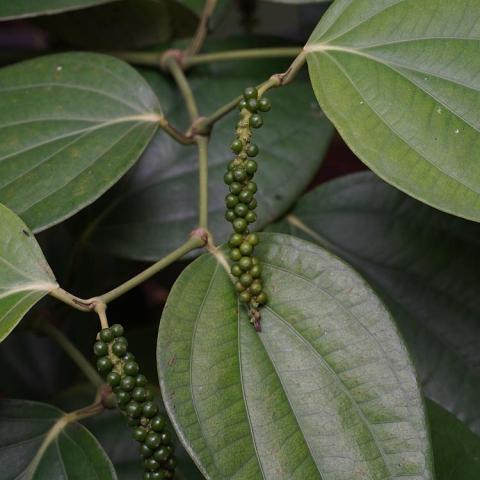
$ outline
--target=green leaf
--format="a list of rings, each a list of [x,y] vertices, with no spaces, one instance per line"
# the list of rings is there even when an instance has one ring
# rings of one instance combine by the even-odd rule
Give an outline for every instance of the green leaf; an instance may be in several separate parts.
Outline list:
[[[478,85],[480,34],[480,10],[477,2],[469,0],[355,0],[338,0],[330,8],[312,34],[305,48],[312,84],[320,104],[350,147],[373,171],[390,183],[423,202],[450,213],[473,220],[480,221],[480,163],[476,160],[480,153],[480,97]]]
[[[12,211],[0,204],[0,224],[1,228],[0,243],[0,342],[11,332],[30,308],[49,292],[58,287],[53,274],[45,259],[39,246],[30,230]]]
[[[46,404],[34,402],[14,400],[0,400],[0,460],[3,478],[15,479],[48,480],[74,480],[78,479],[87,480],[116,480],[116,475],[110,461],[97,441],[84,427],[77,423],[71,424],[65,427],[46,449],[40,449],[50,430],[64,414],[61,410]]]
[[[159,44],[168,41],[175,33],[175,20],[172,15],[183,15],[179,21],[186,25],[185,36],[193,33],[197,17],[186,8],[165,0],[124,0],[120,2],[111,3],[92,8],[39,19],[38,23],[51,34],[69,45],[81,48],[97,50],[115,50],[131,48],[140,48]]]
[[[386,310],[364,281],[350,268],[326,251],[310,243],[285,235],[262,234],[258,254],[262,262],[269,303],[262,311],[262,333],[255,332],[238,300],[227,274],[211,255],[202,256],[184,271],[172,289],[160,325],[157,353],[160,382],[167,410],[183,442],[207,477],[213,479],[241,479],[252,478],[341,480],[408,477],[416,480],[433,478],[430,449],[421,398],[407,353]]]
[[[480,289],[479,270],[480,225],[440,212],[416,201],[388,185],[370,173],[360,173],[341,178],[324,184],[301,198],[291,213],[283,221],[273,225],[270,229],[300,236],[325,247],[353,265],[379,293],[391,311],[403,334],[416,365],[425,393],[463,421],[473,430],[480,434],[480,376],[478,368],[480,357],[480,306],[478,294]]]
[[[38,58],[0,70],[0,201],[16,212],[33,230],[37,231],[59,222],[92,202],[119,179],[135,162],[149,142],[157,127],[160,114],[158,100],[146,82],[128,65],[114,58],[97,54],[69,53]]]
[[[428,416],[430,421],[432,441],[434,452],[436,476],[437,480],[477,480],[480,476],[480,438],[469,430],[464,424],[438,405],[433,402],[428,402],[427,405]]]
[[[128,258],[155,260],[177,248],[198,224],[198,172],[196,147],[182,147],[161,131],[156,136],[133,173],[92,210],[89,220],[90,244],[103,250]],[[279,217],[303,191],[318,169],[332,134],[332,127],[316,105],[307,83],[299,81],[296,85],[271,93],[273,105],[271,112],[265,115],[265,127],[255,133],[255,141],[260,147],[259,169],[254,180],[258,183],[258,221],[254,228],[259,228]],[[231,227],[224,220],[224,198],[228,192],[222,178],[231,157],[230,145],[234,136],[237,113],[235,112],[215,126],[209,145],[209,227],[218,242],[226,240]],[[269,75],[265,71],[257,77],[247,77],[225,69],[214,76],[192,76],[191,83],[202,113],[212,112],[241,93],[246,86],[258,83]],[[148,77],[162,102],[167,117],[176,125],[187,126],[188,121],[182,100],[160,74],[151,73]],[[296,121],[292,127],[292,117]]]
[[[0,20],[9,20],[17,18],[38,16],[39,15],[46,15],[64,11],[80,9],[111,2],[117,0],[2,0],[0,3]]]

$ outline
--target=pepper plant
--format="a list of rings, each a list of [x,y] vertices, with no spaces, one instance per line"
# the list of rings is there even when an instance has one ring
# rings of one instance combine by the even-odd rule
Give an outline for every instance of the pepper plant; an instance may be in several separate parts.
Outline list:
[[[471,480],[480,478],[480,324],[479,279],[480,163],[480,0],[338,0],[313,6],[273,7],[269,4],[207,0],[202,5],[186,0],[0,0],[0,19],[49,34],[49,47],[5,52],[0,73],[0,353],[3,375],[0,387],[0,478],[7,480],[259,479],[340,480]],[[351,174],[307,189],[316,176],[335,132],[371,171]],[[296,24],[297,46],[280,30],[275,38],[257,35],[255,20],[274,22],[268,8],[318,16],[313,33]],[[231,37],[239,22],[248,33]]]

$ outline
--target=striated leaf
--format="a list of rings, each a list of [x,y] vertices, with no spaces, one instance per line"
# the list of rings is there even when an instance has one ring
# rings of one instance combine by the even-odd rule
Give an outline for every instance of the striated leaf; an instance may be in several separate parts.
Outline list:
[[[33,230],[37,231],[59,222],[92,202],[119,179],[136,161],[157,129],[160,112],[157,98],[148,85],[136,71],[126,64],[114,58],[98,54],[69,53],[38,58],[0,70],[0,201],[17,213]]]
[[[53,274],[45,259],[39,246],[30,230],[12,211],[0,204],[0,342],[4,339],[15,327],[30,308],[49,292],[58,287]]]
[[[350,147],[370,168],[387,181],[414,197],[444,211],[473,220],[480,220],[480,163],[476,160],[480,153],[480,92],[478,78],[480,67],[480,9],[477,0],[338,0],[330,8],[312,34],[305,48],[312,84],[319,103]]]
[[[300,236],[327,248],[346,260],[360,272],[383,298],[401,329],[414,359],[425,393],[463,421],[473,430],[480,434],[480,326],[479,269],[480,225],[437,211],[412,199],[386,184],[371,173],[359,173],[329,182],[302,197],[289,215],[283,221],[273,225],[270,229]]]
[[[240,305],[228,276],[213,256],[204,255],[184,271],[173,288],[160,323],[157,354],[161,387],[167,410],[182,440],[206,476],[212,479],[289,479],[356,480],[406,477],[417,480],[433,478],[430,449],[421,398],[407,353],[386,310],[371,290],[353,270],[321,248],[291,236],[262,234],[258,252],[270,301],[262,311],[262,332],[258,335],[251,326],[246,313]]]
[[[52,406],[43,403],[15,400],[0,400],[0,462],[2,466],[2,478],[25,480],[116,480],[116,474],[110,461],[97,441],[84,427],[77,423],[70,424],[63,429],[48,445],[43,443],[53,426],[64,416],[63,412]]]

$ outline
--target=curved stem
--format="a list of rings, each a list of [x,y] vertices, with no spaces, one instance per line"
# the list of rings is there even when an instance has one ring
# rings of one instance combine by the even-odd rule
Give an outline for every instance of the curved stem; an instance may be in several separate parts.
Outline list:
[[[90,300],[80,299],[82,298],[77,297],[72,294],[61,288],[57,288],[49,292],[49,295],[61,301],[78,310],[85,312],[89,312],[93,311],[94,306]]]
[[[251,59],[258,59],[278,57],[295,57],[301,53],[302,49],[301,47],[280,47],[278,48],[247,49],[228,51],[211,53],[199,54],[187,57],[182,61],[182,65],[186,68],[202,64],[220,62],[240,60]]]
[[[211,17],[213,14],[217,4],[217,0],[206,0],[197,29],[193,38],[190,44],[184,51],[184,55],[187,57],[194,55],[201,50],[208,33],[209,22]]]
[[[180,92],[183,97],[192,122],[196,120],[199,116],[198,110],[194,96],[189,83],[183,71],[178,62],[177,58],[173,56],[169,56],[165,61],[164,65],[170,72],[179,88]]]
[[[116,288],[96,298],[106,304],[107,304],[145,281],[169,265],[182,257],[189,252],[205,245],[205,239],[199,236],[195,235],[181,246],[142,272]]]
[[[99,387],[104,383],[102,379],[97,372],[84,356],[68,338],[58,329],[50,323],[41,323],[38,328],[59,345],[79,368],[87,378],[94,386]]]

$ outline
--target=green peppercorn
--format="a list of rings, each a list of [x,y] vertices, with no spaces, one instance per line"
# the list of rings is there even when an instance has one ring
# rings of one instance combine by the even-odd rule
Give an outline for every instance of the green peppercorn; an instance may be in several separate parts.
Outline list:
[[[241,140],[239,139],[235,139],[231,145],[231,149],[234,153],[238,153],[237,154],[241,152],[243,148],[243,144]]]
[[[252,181],[250,181],[246,184],[245,188],[247,191],[253,193],[251,194],[255,194],[256,193],[258,188],[256,183]]]
[[[263,121],[262,117],[258,114],[253,114],[250,118],[249,125],[254,128],[258,128],[262,127],[263,123]]]
[[[247,172],[242,168],[238,168],[233,171],[233,176],[235,181],[240,182],[246,179],[247,177]]]
[[[153,402],[149,401],[143,405],[143,415],[148,418],[151,418],[158,414],[158,407]]]
[[[241,284],[245,287],[248,287],[252,284],[253,280],[252,276],[248,273],[243,273],[245,274],[242,274],[239,280]]]
[[[238,261],[243,256],[238,248],[235,248],[231,250],[230,254],[230,258],[234,261]]]
[[[112,353],[116,355],[118,357],[124,357],[127,352],[127,346],[122,342],[114,342],[112,346]]]
[[[252,245],[253,246],[259,245],[258,244],[259,242],[259,238],[258,234],[254,233],[250,233],[246,238],[246,241]]]
[[[108,345],[105,343],[101,341],[97,341],[94,345],[93,349],[95,355],[100,357],[108,354]]]
[[[161,415],[160,417],[159,415],[154,417],[151,421],[151,428],[156,432],[160,432],[164,430],[166,424],[165,420]]]
[[[243,241],[243,235],[237,233],[233,233],[235,234],[232,234],[229,240],[229,245],[232,247],[238,247]]]
[[[139,368],[138,364],[134,361],[129,361],[124,364],[124,372],[128,375],[134,376],[138,374],[139,370]]]
[[[262,270],[260,265],[254,265],[250,270],[250,274],[251,274],[253,278],[260,278],[262,271]]]
[[[99,336],[102,341],[108,343],[112,342],[115,337],[113,333],[110,328],[105,328],[100,331]]]
[[[231,171],[227,172],[226,172],[224,176],[224,182],[225,184],[230,185],[234,180],[233,175]]]
[[[230,209],[235,207],[239,202],[238,197],[237,195],[230,194],[225,197],[225,201],[227,208],[229,208]]]
[[[129,352],[124,356],[123,361],[126,362],[135,360],[135,356],[131,353]]]
[[[137,417],[141,416],[142,412],[142,405],[137,402],[133,400],[127,404],[126,411],[127,415],[131,417]]]
[[[149,432],[145,440],[145,444],[151,449],[155,449],[159,447],[161,443],[161,438],[159,434],[155,432]]]
[[[248,160],[245,166],[245,172],[246,170],[247,174],[252,175],[256,172],[258,167],[257,162],[256,162],[253,160]]]
[[[132,397],[135,401],[140,402],[144,402],[146,398],[146,392],[145,388],[141,387],[135,387],[133,391],[132,392]]]
[[[246,108],[247,104],[245,99],[244,99],[240,100],[240,101],[238,105],[239,109],[241,110]]]
[[[243,271],[247,271],[251,269],[252,265],[252,261],[251,257],[247,256],[245,256],[241,258],[238,263],[240,267]]]
[[[113,366],[112,362],[111,361],[108,357],[102,357],[97,360],[97,368],[100,373],[106,374],[112,370]]]
[[[238,154],[238,158],[243,159],[241,160],[245,160],[247,158],[247,154],[244,152],[240,152],[242,153]]]
[[[109,385],[113,387],[114,387],[120,384],[121,378],[120,374],[114,371],[112,371],[106,376],[106,380]]]
[[[243,291],[245,292],[241,292],[239,295],[240,300],[245,303],[249,303],[251,299],[251,294],[247,291]]]
[[[245,256],[246,255],[250,255],[253,251],[253,246],[248,242],[244,242],[240,245],[239,250],[241,254],[241,255]]]
[[[256,99],[258,96],[258,91],[256,87],[246,87],[244,91],[243,96],[245,100],[252,98]]]
[[[135,378],[131,376],[125,376],[121,379],[120,384],[120,386],[124,391],[129,392],[133,390],[136,384]]]
[[[252,113],[255,114],[256,111],[257,113],[258,107],[258,103],[256,99],[255,99],[252,98],[247,100],[247,104],[246,108]]]
[[[147,378],[142,374],[138,374],[140,375],[137,375],[135,380],[137,388],[138,387],[145,387],[148,383]]]
[[[256,300],[258,304],[262,305],[267,303],[268,299],[267,295],[264,293],[266,292],[262,292],[256,296],[255,299]]]
[[[247,223],[245,219],[241,218],[235,218],[233,222],[233,226],[234,230],[238,233],[244,233],[247,228]]]
[[[242,203],[240,203],[236,205],[234,209],[234,213],[239,217],[245,217],[249,211],[248,206]]]
[[[147,431],[145,428],[141,427],[138,427],[134,429],[133,434],[133,438],[138,441],[140,442],[144,442],[147,435]]]
[[[230,192],[235,195],[239,195],[243,188],[241,184],[237,182],[233,182],[230,186]]]
[[[171,436],[169,432],[163,432],[159,435],[161,436],[161,440],[162,444],[166,445],[170,443],[171,439]]]
[[[254,144],[249,144],[246,150],[247,155],[250,157],[254,157],[258,155],[259,151],[259,150],[258,146]],[[255,173],[254,171],[253,173]]]
[[[147,445],[143,444],[140,447],[140,455],[145,458],[146,458],[150,457],[153,453],[153,449],[152,451]]]
[[[148,458],[144,463],[146,469],[152,471],[158,470],[160,468],[160,464],[153,458]]]
[[[168,460],[170,455],[170,453],[167,448],[163,447],[161,447],[155,451],[153,456],[154,456],[155,459],[160,462],[164,462]]]
[[[117,400],[119,404],[124,405],[128,403],[131,399],[131,398],[130,394],[125,391],[121,391],[117,393],[116,394]]]
[[[265,97],[262,97],[258,102],[258,107],[261,112],[268,112],[271,108],[271,103],[269,99]]]
[[[242,292],[246,290],[246,288],[240,281],[236,281],[234,286],[237,292],[241,293]]]
[[[239,193],[238,197],[241,203],[248,204],[253,198],[253,193],[250,191],[246,189],[244,190],[243,190]]]
[[[250,285],[250,291],[253,295],[257,295],[261,293],[263,289],[263,286],[261,282],[262,281],[256,280]]]
[[[245,217],[245,220],[249,223],[253,223],[255,222],[257,218],[256,214],[252,211],[249,211]]]
[[[110,328],[115,337],[118,337],[123,336],[124,333],[124,329],[122,325],[118,324],[115,324],[110,327]]]
[[[163,480],[167,478],[163,470],[156,470],[158,471],[150,472],[149,472],[151,475],[149,479],[147,480]]]
[[[228,209],[225,214],[225,218],[227,221],[232,222],[236,219],[236,216],[234,210],[230,209]]]

